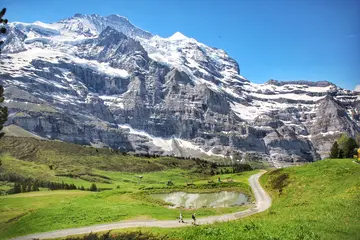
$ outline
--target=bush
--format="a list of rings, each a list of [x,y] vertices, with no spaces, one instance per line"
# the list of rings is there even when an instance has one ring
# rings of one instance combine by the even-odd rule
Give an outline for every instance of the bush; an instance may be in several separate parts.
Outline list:
[[[90,186],[90,191],[92,191],[96,192],[97,191],[97,187],[95,183],[92,183],[91,188]]]
[[[330,158],[338,158],[339,154],[339,147],[337,141],[335,141],[331,149],[330,156]]]
[[[345,134],[341,134],[343,135],[337,140],[339,141],[335,142],[331,149],[330,157],[333,158],[337,158],[335,157],[342,158],[352,158],[354,154],[355,149],[358,147],[357,142],[352,138]],[[338,146],[338,153],[336,157],[336,154],[336,143]]]

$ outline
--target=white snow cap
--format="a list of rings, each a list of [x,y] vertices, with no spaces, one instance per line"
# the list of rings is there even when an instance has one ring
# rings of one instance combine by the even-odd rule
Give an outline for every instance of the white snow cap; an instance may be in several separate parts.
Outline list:
[[[188,39],[186,36],[179,32],[174,33],[171,37],[167,38],[170,40],[181,40]]]

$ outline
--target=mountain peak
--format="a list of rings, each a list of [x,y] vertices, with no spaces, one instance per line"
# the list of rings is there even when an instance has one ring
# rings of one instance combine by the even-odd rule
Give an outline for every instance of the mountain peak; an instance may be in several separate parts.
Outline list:
[[[117,14],[112,14],[108,16],[103,16],[96,14],[84,14],[76,13],[73,17],[61,20],[55,24],[61,23],[61,28],[69,32],[74,32],[79,35],[89,36],[89,31],[91,34],[91,36],[98,35],[109,26],[131,38],[141,38],[148,39],[152,37],[152,34],[139,28],[131,23],[127,18]]]
[[[179,32],[174,33],[171,37],[170,37],[167,39],[176,41],[179,40],[184,40],[189,38],[187,37],[181,33]]]
[[[120,21],[118,20],[123,21],[130,22],[126,17],[116,14],[112,14],[106,17],[106,18],[113,21]]]
[[[100,33],[99,38],[103,39],[107,38],[111,38],[109,40],[114,42],[118,41],[115,39],[120,39],[127,38],[126,35],[121,32],[117,31],[117,30],[110,26],[108,26]]]
[[[83,14],[77,13],[72,17],[79,18],[80,18],[84,16]]]

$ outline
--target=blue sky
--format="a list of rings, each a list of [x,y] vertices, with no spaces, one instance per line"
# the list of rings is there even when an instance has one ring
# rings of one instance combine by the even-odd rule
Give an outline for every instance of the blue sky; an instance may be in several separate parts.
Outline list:
[[[237,60],[240,66],[241,75],[254,82],[261,83],[269,79],[288,80],[327,80],[347,89],[354,89],[355,85],[360,83],[360,0],[205,0],[70,0],[0,0],[0,6],[8,7],[7,18],[11,21],[33,22],[37,21],[52,22],[72,16],[76,13],[108,15],[115,13],[126,17],[134,24],[143,29],[162,36],[167,37],[178,31],[208,45],[223,49],[232,57]]]

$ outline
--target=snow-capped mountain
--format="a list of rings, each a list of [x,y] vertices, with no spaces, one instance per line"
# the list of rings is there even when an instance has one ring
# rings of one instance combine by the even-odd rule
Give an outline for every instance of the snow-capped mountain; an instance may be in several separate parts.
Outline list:
[[[356,86],[354,91],[360,92],[360,85],[358,85]]]
[[[360,92],[344,90],[328,82],[291,81],[285,82],[271,80],[264,84],[254,84],[241,76],[238,63],[222,50],[207,46],[178,32],[167,38],[153,35],[133,25],[125,18],[118,15],[102,16],[77,14],[73,17],[54,23],[10,23],[0,59],[1,63],[0,84],[5,86],[6,103],[10,112],[8,124],[14,124],[42,137],[86,144],[91,144],[129,151],[188,156],[243,156],[247,153],[253,153],[259,158],[270,161],[276,166],[289,164],[299,161],[313,161],[327,156],[335,137],[346,131],[353,136],[360,132]]]

